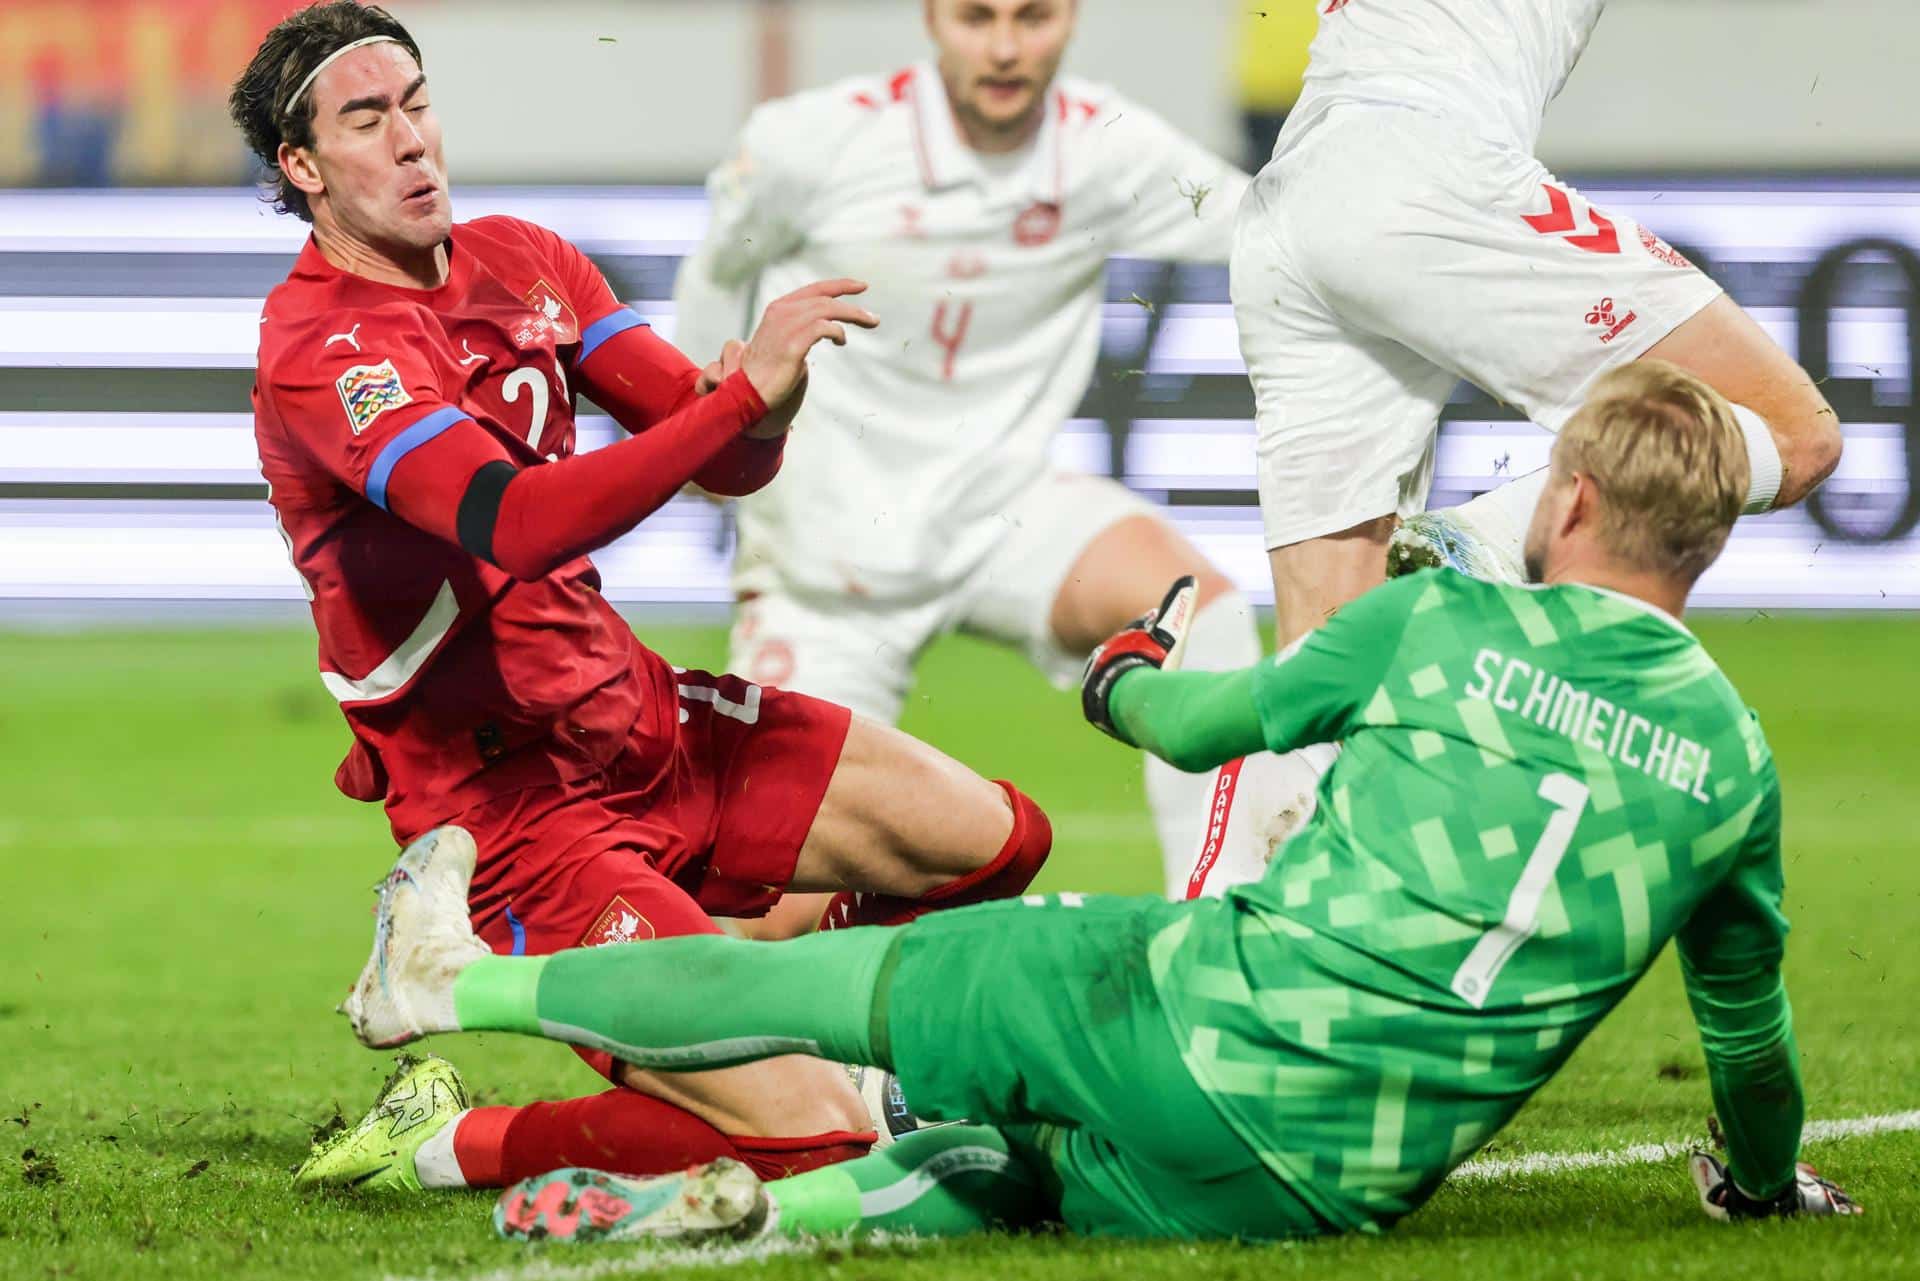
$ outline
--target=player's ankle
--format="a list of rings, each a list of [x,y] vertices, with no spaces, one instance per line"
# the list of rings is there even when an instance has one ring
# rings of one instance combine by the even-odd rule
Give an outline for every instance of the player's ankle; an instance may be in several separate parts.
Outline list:
[[[459,970],[452,983],[451,998],[454,1027],[442,1030],[470,1031],[491,1030],[518,1032],[536,1036],[543,1035],[537,1008],[540,979],[550,957],[483,956],[474,957]]]

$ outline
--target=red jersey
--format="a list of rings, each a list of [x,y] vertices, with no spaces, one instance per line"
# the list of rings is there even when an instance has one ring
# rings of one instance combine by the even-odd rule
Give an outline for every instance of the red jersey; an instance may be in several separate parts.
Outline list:
[[[379,283],[337,270],[310,240],[287,280],[266,299],[253,398],[261,465],[283,533],[312,603],[322,681],[340,703],[357,741],[335,778],[342,791],[361,800],[383,799],[402,842],[470,806],[519,788],[580,778],[602,768],[631,736],[664,740],[672,733],[648,734],[642,718],[676,714],[672,671],[644,649],[598,591],[598,574],[583,556],[534,581],[523,581],[388,511],[386,487],[402,457],[456,423],[471,419],[497,440],[507,460],[520,467],[573,454],[577,365],[604,340],[643,322],[618,303],[598,271],[578,249],[545,229],[509,217],[488,217],[452,228],[447,281],[431,291]]]

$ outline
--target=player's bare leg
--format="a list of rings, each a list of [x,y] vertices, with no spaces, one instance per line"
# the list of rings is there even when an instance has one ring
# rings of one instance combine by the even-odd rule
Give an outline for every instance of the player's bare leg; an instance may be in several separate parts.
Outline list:
[[[1051,850],[1051,828],[1043,811],[1009,783],[987,781],[940,752],[902,732],[855,715],[824,799],[799,854],[789,887],[801,891],[839,888],[822,917],[821,928],[904,923],[926,912],[1018,895],[1029,885]]]
[[[1836,414],[1807,373],[1733,300],[1723,294],[1651,347],[1642,358],[1668,361],[1700,377],[1733,404],[1747,441],[1752,480],[1745,512],[1755,514],[1800,502],[1834,471],[1842,451],[1842,435]],[[1486,577],[1517,578],[1520,544],[1547,476],[1544,470],[1514,481],[1456,508],[1415,517],[1396,544],[1396,555],[1409,543],[1424,543],[1427,554]]]
[[[1196,610],[1187,635],[1184,666],[1191,670],[1225,671],[1249,666],[1259,659],[1260,646],[1250,607],[1232,583],[1166,520],[1139,514],[1115,522],[1090,543],[1071,567],[1052,606],[1048,624],[1056,640],[1066,651],[1081,655],[1159,603],[1168,583],[1190,574],[1197,581]],[[1165,886],[1170,897],[1184,893],[1206,825],[1205,815],[1215,787],[1215,773],[1186,774],[1149,755],[1144,762],[1146,787],[1162,851]]]
[[[1197,579],[1196,617],[1212,602],[1235,593],[1234,585],[1171,525],[1155,517],[1140,515],[1120,520],[1101,533],[1077,558],[1053,603],[1049,621],[1052,632],[1063,648],[1081,655],[1159,602],[1169,582],[1186,574]]]
[[[1399,519],[1391,514],[1374,518],[1338,532],[1269,550],[1275,592],[1276,614],[1276,645],[1282,648],[1324,623],[1338,608],[1386,580],[1387,549]]]
[[[1014,825],[1014,812],[1005,791],[934,748],[897,729],[854,716],[838,764],[797,861],[791,887],[803,891],[858,889],[913,899],[984,866],[1005,843]]]
[[[1765,421],[1779,454],[1782,472],[1773,506],[1785,508],[1803,500],[1836,469],[1842,453],[1842,436],[1837,415],[1808,374],[1732,299],[1723,295],[1647,350],[1644,358],[1666,360],[1700,377],[1735,406],[1743,406]]]
[[[790,892],[783,895],[763,917],[738,920],[729,924],[729,931],[741,937],[757,941],[778,941],[802,936],[816,928],[832,897],[829,893],[800,893]]]
[[[732,1067],[695,1073],[655,1073],[622,1062],[615,1067],[619,1084],[684,1108],[731,1138],[748,1137],[771,1138],[864,1132],[874,1124],[843,1066],[811,1057],[790,1055]]]

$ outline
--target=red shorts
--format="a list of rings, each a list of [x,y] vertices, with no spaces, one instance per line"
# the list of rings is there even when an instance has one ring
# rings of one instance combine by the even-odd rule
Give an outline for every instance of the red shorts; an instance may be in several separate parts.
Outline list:
[[[681,671],[671,677],[678,688],[678,719],[662,717],[676,737],[663,761],[661,744],[634,735],[604,771],[579,780],[512,793],[445,820],[468,829],[479,848],[469,905],[475,930],[497,953],[544,954],[568,948],[717,931],[709,915],[748,916],[763,914],[785,889],[839,758],[851,717],[847,709],[814,698],[697,671]]]

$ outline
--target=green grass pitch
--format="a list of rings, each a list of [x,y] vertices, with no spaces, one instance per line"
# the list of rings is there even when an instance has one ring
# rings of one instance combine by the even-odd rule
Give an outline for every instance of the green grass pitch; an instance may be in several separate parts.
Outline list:
[[[339,1108],[356,1116],[389,1068],[329,1012],[366,954],[371,886],[394,855],[379,812],[335,795],[329,782],[347,735],[313,673],[313,640],[302,630],[0,635],[0,1277],[592,1278],[683,1268],[685,1257],[644,1250],[509,1246],[491,1237],[488,1194],[437,1195],[398,1203],[293,1194],[286,1180],[312,1126]],[[753,1277],[1314,1277],[1457,1279],[1920,1277],[1920,1133],[1896,1132],[1819,1143],[1808,1154],[1870,1207],[1864,1219],[1722,1228],[1697,1213],[1679,1161],[1455,1183],[1388,1236],[1270,1248],[1127,1246],[1039,1236],[910,1246],[844,1245],[735,1267]],[[1753,618],[1707,620],[1702,635],[1765,718],[1787,787],[1791,982],[1813,1118],[1852,1118],[1920,1110],[1920,859],[1912,799],[1920,769],[1920,706],[1912,683],[1920,621]],[[1073,701],[1044,687],[1015,655],[956,640],[930,654],[906,724],[986,772],[1018,779],[1054,814],[1059,842],[1042,888],[1146,892],[1158,876],[1135,760],[1078,723]],[[1701,1135],[1708,1104],[1700,1054],[1670,957],[1495,1144],[1491,1157],[1608,1150]],[[598,1082],[561,1047],[493,1035],[441,1040],[487,1103],[592,1091]],[[715,664],[723,640],[715,630],[643,628],[643,635],[681,664]]]

